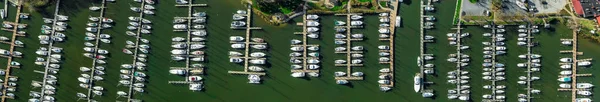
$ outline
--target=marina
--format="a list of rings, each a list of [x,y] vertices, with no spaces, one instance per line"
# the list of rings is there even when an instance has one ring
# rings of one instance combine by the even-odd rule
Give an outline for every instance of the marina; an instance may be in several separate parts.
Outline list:
[[[457,33],[449,33],[447,34],[450,46],[451,45],[455,45],[456,47],[456,52],[457,53],[448,55],[450,57],[447,61],[456,63],[456,71],[452,72],[448,72],[448,83],[457,85],[456,86],[456,88],[449,89],[448,91],[449,93],[448,98],[451,99],[458,99],[462,101],[467,101],[471,99],[470,96],[470,85],[468,85],[470,77],[468,75],[469,72],[464,70],[463,67],[468,66],[469,64],[470,59],[469,55],[463,53],[463,50],[467,50],[470,48],[468,45],[464,45],[461,42],[463,38],[468,37],[471,35],[467,32],[461,32],[463,28],[461,28],[461,24],[459,23],[456,28],[452,28],[457,31],[455,32]],[[428,59],[425,56],[424,59]]]
[[[181,7],[187,7],[187,17],[174,17],[173,23],[180,25],[182,25],[181,22],[186,24],[182,26],[187,29],[173,31],[182,31],[187,33],[185,37],[176,37],[172,38],[172,47],[175,49],[171,51],[172,56],[172,60],[185,60],[185,67],[170,67],[169,74],[181,75],[185,77],[184,81],[168,81],[169,84],[189,84],[189,90],[194,91],[202,91],[204,87],[203,78],[200,76],[195,76],[198,75],[204,74],[204,65],[197,63],[192,63],[193,59],[200,59],[200,61],[193,61],[196,62],[204,62],[205,59],[204,52],[199,50],[204,46],[203,40],[194,40],[197,39],[205,39],[202,37],[206,36],[206,29],[193,29],[193,24],[204,24],[206,21],[206,14],[200,15],[205,12],[199,12],[195,15],[196,14],[192,12],[194,7],[204,7],[208,5],[204,4],[194,4],[193,1],[185,1],[187,2],[180,1],[174,6]],[[198,48],[192,48],[192,46],[198,46]],[[173,26],[175,30],[176,26]],[[197,49],[198,51],[192,51]],[[202,34],[195,34],[200,33]],[[199,36],[201,37],[194,37]]]
[[[571,101],[574,102],[578,101],[580,99],[586,99],[590,101],[592,100],[588,98],[581,98],[577,96],[581,96],[580,92],[584,92],[585,91],[589,92],[591,87],[582,87],[579,85],[588,84],[590,85],[588,86],[592,86],[594,85],[587,83],[589,82],[578,82],[577,78],[580,77],[590,77],[593,75],[589,73],[584,73],[582,74],[578,73],[578,68],[582,68],[589,67],[591,63],[592,59],[593,58],[582,59],[578,59],[578,56],[582,56],[584,52],[578,52],[577,41],[578,38],[577,31],[572,31],[572,39],[560,39],[562,44],[567,46],[571,46],[571,50],[561,50],[560,53],[563,54],[571,54],[571,58],[561,58],[561,60],[559,64],[561,68],[566,70],[571,69],[571,74],[569,75],[561,75],[557,81],[562,82],[560,86],[562,87],[557,90],[560,91],[570,91],[571,95]],[[566,87],[566,85],[562,85],[562,83],[569,85],[569,87]],[[589,96],[587,95],[582,95],[585,96]],[[584,85],[587,86],[589,85]]]
[[[60,24],[65,22],[64,21],[68,20],[68,16],[60,15],[58,14],[59,10],[59,6],[57,5],[54,12],[52,20],[50,23],[53,29],[46,29],[43,27],[40,29],[47,30],[51,30],[49,36],[42,35],[38,36],[40,39],[40,43],[48,45],[46,49],[40,48],[37,52],[42,52],[37,54],[41,56],[37,58],[42,60],[36,60],[36,64],[44,66],[44,70],[42,71],[35,70],[35,72],[39,72],[43,74],[43,78],[41,82],[39,81],[32,81],[32,86],[41,88],[40,92],[31,91],[29,96],[34,97],[28,100],[31,101],[39,101],[43,100],[47,101],[51,101],[55,100],[54,95],[56,91],[55,86],[58,80],[55,75],[58,74],[61,58],[62,48],[57,47],[53,44],[56,42],[63,42],[64,35],[62,31],[58,31],[57,29],[67,28],[65,24]],[[60,0],[58,0],[56,4],[60,4]],[[41,57],[46,57],[45,59]]]
[[[16,85],[16,83],[12,82],[9,81],[9,78],[18,78],[15,76],[11,76],[11,69],[14,68],[20,68],[20,63],[13,61],[13,59],[12,55],[9,55],[8,57],[7,66],[5,70],[5,76],[4,80],[3,85],[5,88],[2,89],[2,102],[6,102],[4,101],[8,98],[14,98],[14,96],[10,96],[11,94],[14,95],[13,93],[9,93],[8,90],[8,89],[12,88],[9,86],[15,87]],[[17,10],[15,20],[14,22],[8,22],[4,21],[3,23],[4,25],[8,24],[13,26],[11,32],[12,30],[12,36],[10,45],[9,54],[13,54],[15,52],[14,50],[18,40],[16,40],[19,30],[18,28],[25,28],[19,26],[28,26],[25,24],[20,24],[19,22],[21,18],[21,13],[22,5],[20,4],[16,4],[16,8]],[[9,85],[9,83],[12,83],[12,85]],[[20,0],[17,2],[21,2],[21,0]]]
[[[144,12],[146,5],[133,0],[106,0],[103,6],[100,1],[83,2],[68,0],[61,0],[59,12],[54,14],[57,4],[53,4],[47,8],[48,14],[41,14],[36,11],[22,10],[23,14],[29,14],[32,18],[19,21],[35,29],[22,29],[28,34],[17,34],[17,39],[1,40],[8,44],[1,44],[7,51],[12,41],[22,41],[26,46],[19,47],[15,45],[15,52],[20,50],[23,55],[10,57],[22,64],[21,69],[16,70],[12,67],[9,78],[2,81],[17,84],[18,88],[11,86],[4,86],[6,96],[14,95],[13,99],[5,101],[27,101],[31,99],[44,100],[44,96],[52,96],[58,101],[189,101],[189,97],[195,97],[200,101],[280,101],[284,100],[303,101],[376,101],[395,100],[405,102],[419,101],[432,102],[461,101],[458,96],[453,100],[454,95],[468,95],[469,101],[500,101],[517,102],[524,99],[528,102],[547,101],[571,101],[572,89],[576,90],[574,100],[597,99],[593,94],[594,74],[599,72],[593,68],[599,64],[590,58],[600,57],[596,52],[600,51],[595,42],[582,36],[585,30],[578,32],[579,39],[573,37],[571,30],[559,21],[551,24],[553,28],[541,28],[540,24],[526,24],[526,31],[531,32],[535,25],[540,26],[539,33],[521,35],[517,24],[487,23],[482,25],[460,24],[460,30],[452,23],[452,16],[457,0],[435,1],[411,1],[405,0],[396,4],[391,0],[381,7],[374,7],[374,9],[397,7],[397,15],[390,11],[364,12],[360,10],[372,8],[359,6],[366,3],[361,1],[342,1],[333,8],[345,12],[349,10],[342,5],[352,4],[350,10],[354,15],[340,15],[319,13],[312,7],[306,7],[305,11],[294,10],[283,15],[300,15],[279,26],[270,25],[260,12],[267,12],[255,7],[261,2],[253,2],[252,10],[238,0],[209,1],[205,0],[189,0],[157,1],[153,6],[157,9]],[[45,23],[45,16],[51,21],[58,14],[69,18],[67,29],[46,36],[59,36],[62,32],[66,36],[63,42],[48,40],[48,44],[42,44],[35,36],[46,35],[39,29],[44,24],[51,28],[62,23],[55,22]],[[91,33],[93,37],[86,33],[87,23],[96,23],[99,28],[106,23],[88,21],[90,16],[114,19],[113,28],[97,29],[101,33]],[[335,76],[338,71],[345,73],[344,77],[363,74],[362,81],[349,82],[345,85],[337,85]],[[457,72],[468,71],[469,74],[455,75],[456,80],[469,80],[467,84],[448,84],[447,72]],[[57,60],[49,60],[51,56],[42,56],[35,54],[38,48],[44,48],[53,54],[61,54],[60,63],[53,63]],[[456,45],[450,45],[446,34],[454,32],[458,35],[470,32],[470,37],[456,38]],[[346,50],[338,52],[333,48],[342,47],[350,50],[355,46],[363,46],[363,52],[347,54]],[[11,12],[2,22],[12,22],[16,9],[9,4],[5,12]],[[348,24],[352,27],[341,34],[345,38],[336,38],[336,28],[347,28]],[[349,73],[347,65],[355,59],[362,59],[362,66],[352,66]],[[99,55],[105,52],[104,59],[83,57],[84,52]],[[51,85],[52,75],[58,79],[53,87],[33,87],[33,83],[38,83],[42,86]],[[246,75],[253,75],[252,79],[260,78],[260,84],[246,84],[250,81]],[[83,84],[77,80],[87,74],[88,80],[94,84]],[[146,75],[143,82],[136,82],[136,72]],[[245,22],[243,26],[230,30],[235,21]],[[312,27],[318,28],[316,39],[308,30]],[[519,55],[539,55],[544,57],[534,58],[520,58]],[[302,72],[309,75],[299,78],[294,77],[294,72]],[[554,79],[570,77],[571,82],[558,82]],[[468,59],[467,62],[450,62],[445,60],[455,57],[457,61]],[[572,48],[577,48],[577,60],[571,56]],[[189,29],[179,30],[172,26],[180,24]],[[355,39],[353,35],[362,33],[362,40],[348,40]],[[192,44],[205,45],[204,48],[192,49]],[[403,16],[400,26],[395,26],[399,15]],[[203,18],[204,23],[199,23],[201,18],[193,15],[211,15]],[[380,28],[388,28],[390,33],[379,33]],[[193,33],[201,28],[210,34]],[[339,27],[334,23],[339,20],[347,24]],[[152,26],[142,23],[142,18],[152,22]],[[85,47],[95,48],[96,52],[86,52]],[[389,81],[380,81],[382,75],[389,76]],[[239,58],[240,64],[230,62],[232,58]],[[301,63],[291,63],[290,58],[297,58]],[[57,90],[52,94],[46,94],[42,90]],[[251,45],[263,45],[263,50],[256,49]],[[129,21],[128,16],[141,19],[139,21]],[[458,56],[469,55],[469,58],[446,56],[450,54]],[[265,64],[253,64],[264,61],[250,61],[264,58]],[[589,66],[578,66],[577,62],[589,63]],[[335,65],[336,60],[343,60],[347,63]],[[246,12],[245,17],[237,13],[239,9]],[[303,54],[297,57],[289,56],[294,52]],[[81,73],[81,66],[85,66],[89,71]],[[181,23],[171,22],[181,18],[186,21]],[[310,77],[310,72],[317,72],[318,77]],[[319,19],[309,20],[311,15],[317,15]],[[319,26],[309,26],[309,22],[317,22]],[[62,48],[62,52],[57,53],[50,50]],[[97,7],[97,11],[90,12],[86,9]],[[300,51],[291,51],[296,46],[304,50]],[[572,69],[562,69],[562,65],[569,65]],[[301,1],[307,5],[314,6],[310,1]],[[362,21],[362,25],[358,26],[352,21]],[[136,66],[138,62],[145,64],[143,68]],[[96,76],[103,78],[103,82],[95,80]],[[132,12],[131,8],[138,8],[140,12]],[[141,33],[144,28],[150,28],[147,33]],[[299,65],[301,69],[294,70],[293,65]],[[495,32],[499,29],[505,29],[505,33]],[[36,61],[37,57],[43,58],[44,62]],[[101,59],[107,64],[96,64]],[[462,89],[453,94],[449,94],[455,89]],[[131,65],[131,68],[122,68],[122,65]],[[95,60],[96,65],[90,67],[90,63]],[[490,63],[490,67],[484,67],[483,63]],[[96,71],[103,71],[106,75],[100,75]],[[0,32],[9,38],[10,33]],[[233,44],[245,46],[233,48]],[[536,94],[532,90],[539,90],[541,94]],[[266,42],[258,43],[261,39],[268,42],[268,48]],[[469,62],[468,67],[459,65]],[[52,63],[44,66],[34,64]],[[297,40],[301,43],[294,44],[292,40]],[[142,53],[144,48],[151,53]],[[484,72],[489,72],[489,77],[485,77]],[[386,23],[379,20],[389,18]],[[121,80],[129,81],[126,86]],[[434,8],[435,12],[424,10]],[[251,27],[251,34],[245,33]],[[132,26],[135,30],[130,30],[127,26]],[[495,41],[503,37],[505,41]],[[128,49],[132,54],[128,54],[124,49]],[[503,76],[505,80],[495,80]],[[88,42],[85,37],[94,39]],[[572,87],[561,88],[567,84]],[[415,89],[417,93],[407,92]],[[185,45],[180,48],[173,45]],[[91,88],[79,88],[84,85]],[[101,17],[99,11],[105,12]],[[542,80],[533,81],[536,77]],[[498,28],[500,24],[506,28]],[[483,36],[488,32],[491,36]],[[579,86],[589,88],[573,88]],[[104,93],[97,96],[96,92]],[[378,15],[388,14],[387,17]],[[484,28],[486,24],[491,28]],[[346,43],[341,46],[337,43]],[[573,60],[568,62],[567,57]],[[523,80],[526,84],[520,85]],[[496,64],[506,65],[501,67]],[[242,95],[231,95],[237,93]]]

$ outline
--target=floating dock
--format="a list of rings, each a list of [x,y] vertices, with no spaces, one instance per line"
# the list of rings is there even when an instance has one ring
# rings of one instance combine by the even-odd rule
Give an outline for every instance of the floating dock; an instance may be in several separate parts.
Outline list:
[[[352,51],[352,47],[351,45],[352,41],[358,41],[363,39],[361,39],[351,38],[351,29],[357,27],[351,26],[351,16],[354,15],[362,15],[359,13],[351,13],[351,7],[353,6],[346,6],[347,8],[347,12],[349,13],[343,14],[334,14],[337,15],[342,15],[346,16],[347,20],[346,26],[339,27],[339,26],[335,28],[345,28],[346,30],[346,39],[335,39],[338,40],[346,40],[346,51],[340,52],[336,51],[336,53],[345,53],[346,55],[346,59],[347,63],[345,64],[337,64],[334,66],[345,66],[347,69],[346,76],[336,77],[335,76],[335,80],[361,80],[365,79],[361,76],[352,76],[352,67],[357,66],[363,66],[363,64],[352,64],[351,61],[352,59],[351,54],[360,53],[364,53],[361,51]],[[351,5],[352,1],[348,1],[348,4],[346,5]]]
[[[460,78],[463,76],[462,71],[463,71],[462,66],[463,63],[461,59],[462,59],[462,55],[465,53],[462,53],[461,47],[463,47],[462,42],[462,33],[461,23],[456,24],[456,28],[451,28],[455,30],[456,30],[456,57],[457,55],[456,70],[457,74],[456,75],[456,81],[457,81],[456,85],[457,93],[454,95],[461,96],[465,96],[470,97],[470,94],[468,93],[462,93],[462,89],[461,91],[463,84],[460,82],[465,79]],[[467,62],[466,62],[467,64],[469,63]],[[460,18],[459,21],[460,23]],[[464,36],[467,37],[469,36]]]
[[[46,82],[48,78],[47,78],[49,69],[50,70],[57,70],[58,72],[58,69],[53,68],[49,67],[50,63],[50,57],[51,59],[50,53],[53,51],[48,51],[49,54],[47,55],[45,64],[47,64],[44,67],[44,71],[43,82],[42,80],[43,85],[42,85],[40,93],[41,91],[41,98],[40,96],[39,100],[43,100],[43,98],[48,94],[45,94],[45,92],[46,88],[44,87],[43,86],[46,86],[47,82]],[[54,16],[52,24],[52,27],[56,26],[56,21],[57,23],[60,1],[62,0],[57,0],[55,9]],[[54,40],[49,40],[48,50],[54,49],[53,48]],[[56,29],[52,29],[51,34],[51,36],[54,36],[56,33]]]
[[[250,52],[250,44],[267,44],[265,43],[251,42],[251,30],[259,29],[263,29],[259,27],[251,27],[252,24],[251,23],[252,17],[251,19],[252,14],[252,10],[251,3],[248,3],[246,13],[247,11],[246,20],[246,27],[232,27],[232,29],[244,29],[246,30],[245,39],[245,43],[244,41],[245,46],[244,57],[234,57],[244,59],[244,70],[242,71],[228,71],[228,73],[232,74],[236,74],[255,75],[259,75],[263,76],[267,74],[263,72],[253,72],[249,71],[249,60],[254,59],[256,58],[254,58],[249,56]],[[231,42],[234,43],[239,43],[237,42]]]
[[[19,0],[19,4],[16,4],[16,9],[17,9],[15,21],[13,25],[13,28],[12,33],[13,31],[10,47],[9,52],[12,54],[14,50],[16,38],[18,34],[17,35],[18,29],[18,25],[22,25],[20,24],[18,24],[20,20],[20,16],[22,8],[21,2],[23,1]],[[6,73],[3,85],[6,86],[8,86],[8,79],[12,76],[10,75],[11,69],[13,67],[11,64],[13,57],[9,55],[7,63]],[[7,97],[12,99],[14,97],[10,97],[6,96],[7,91],[6,89],[8,88],[3,88],[2,93],[2,102],[5,102]],[[6,8],[6,5],[5,6]]]

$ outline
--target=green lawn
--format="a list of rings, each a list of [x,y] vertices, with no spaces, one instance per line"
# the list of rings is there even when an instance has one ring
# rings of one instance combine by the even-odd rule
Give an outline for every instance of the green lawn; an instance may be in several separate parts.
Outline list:
[[[459,19],[462,3],[461,5],[462,1],[463,0],[458,0],[456,4],[455,12],[454,15],[453,24],[455,24],[459,23]]]
[[[379,4],[383,7],[388,7],[387,2],[383,1],[380,1]]]
[[[287,14],[291,13],[292,12],[289,8],[281,7],[279,8],[282,13]]]
[[[373,0],[357,0],[360,2],[371,2]]]

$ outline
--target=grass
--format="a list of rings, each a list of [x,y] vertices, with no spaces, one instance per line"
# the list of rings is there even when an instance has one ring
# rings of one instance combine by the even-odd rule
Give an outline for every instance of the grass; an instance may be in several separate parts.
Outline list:
[[[472,3],[476,3],[480,0],[468,0]]]
[[[388,7],[387,2],[383,1],[380,1],[379,4],[383,7]]]
[[[371,2],[373,0],[357,0],[360,2]]]
[[[289,8],[281,7],[279,8],[282,13],[285,14],[290,14],[292,12]]]
[[[460,23],[458,22],[460,17],[459,17],[461,12],[462,0],[458,0],[456,4],[455,12],[454,15],[453,24],[455,24]]]

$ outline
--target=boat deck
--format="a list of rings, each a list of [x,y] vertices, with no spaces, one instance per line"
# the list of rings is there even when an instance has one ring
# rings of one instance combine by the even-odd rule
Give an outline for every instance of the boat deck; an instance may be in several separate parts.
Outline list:
[[[12,54],[14,50],[16,38],[17,36],[18,28],[17,26],[22,24],[18,24],[20,20],[20,18],[19,17],[22,9],[22,5],[21,4],[17,4],[16,7],[17,11],[16,14],[15,21],[13,24],[13,28],[12,32],[13,32],[11,41],[10,46],[9,52]],[[6,73],[3,85],[6,86],[8,86],[8,80],[11,76],[10,74],[11,70],[13,67],[11,64],[13,57],[9,55],[7,63]],[[7,91],[6,89],[8,88],[3,88],[2,93],[2,102],[5,102],[6,100],[6,98],[12,98],[14,97],[10,97],[6,96]],[[23,2],[20,0],[19,0],[19,2]],[[7,6],[6,4],[5,7]]]
[[[44,87],[43,86],[46,86],[47,82],[46,82],[48,78],[47,77],[49,73],[47,72],[50,70],[59,70],[54,68],[49,67],[50,63],[50,59],[51,57],[50,55],[51,51],[47,52],[50,53],[46,56],[46,60],[44,68],[44,74],[42,83],[43,83],[42,87],[40,92],[41,95],[40,100],[42,100],[45,96],[46,95],[45,92],[46,88]],[[58,16],[60,1],[62,0],[57,0],[56,6],[55,9],[54,16],[52,24],[53,27],[57,25],[56,24],[58,18],[57,14]],[[48,50],[51,50],[53,48],[54,40],[49,40]],[[56,29],[52,29],[51,36],[54,36],[56,33]]]
[[[244,70],[242,71],[228,71],[228,73],[232,74],[236,74],[255,75],[266,75],[266,73],[262,72],[253,72],[249,71],[249,60],[253,58],[249,56],[250,52],[250,44],[260,44],[258,43],[249,41],[251,40],[251,30],[259,29],[263,29],[259,27],[251,27],[252,15],[252,10],[251,3],[248,3],[246,13],[247,11],[246,20],[246,27],[238,27],[236,28],[232,27],[232,29],[244,29],[246,30],[245,39],[245,43],[244,41],[245,46],[244,57],[237,57],[244,59]]]
[[[353,6],[346,6],[347,12],[349,13],[340,14],[336,14],[334,15],[342,16],[346,16],[347,20],[345,21],[347,22],[345,26],[336,26],[338,27],[342,27],[346,29],[346,39],[335,39],[338,40],[346,40],[346,51],[343,52],[346,54],[346,59],[347,63],[341,66],[345,66],[347,69],[346,76],[336,77],[335,78],[335,79],[352,80],[361,80],[365,79],[361,76],[358,77],[350,75],[352,74],[352,68],[355,67],[362,66],[362,64],[353,64],[351,63],[352,57],[351,59],[351,54],[355,54],[353,53],[358,52],[362,53],[362,51],[352,51],[352,41],[361,40],[363,39],[353,39],[351,38],[352,32],[351,34],[351,29],[356,27],[351,26],[350,20],[351,21],[352,21],[351,18],[352,15],[362,15],[359,13],[351,13],[351,7]],[[351,5],[353,1],[349,1],[347,5]],[[336,53],[338,53],[337,50]]]

